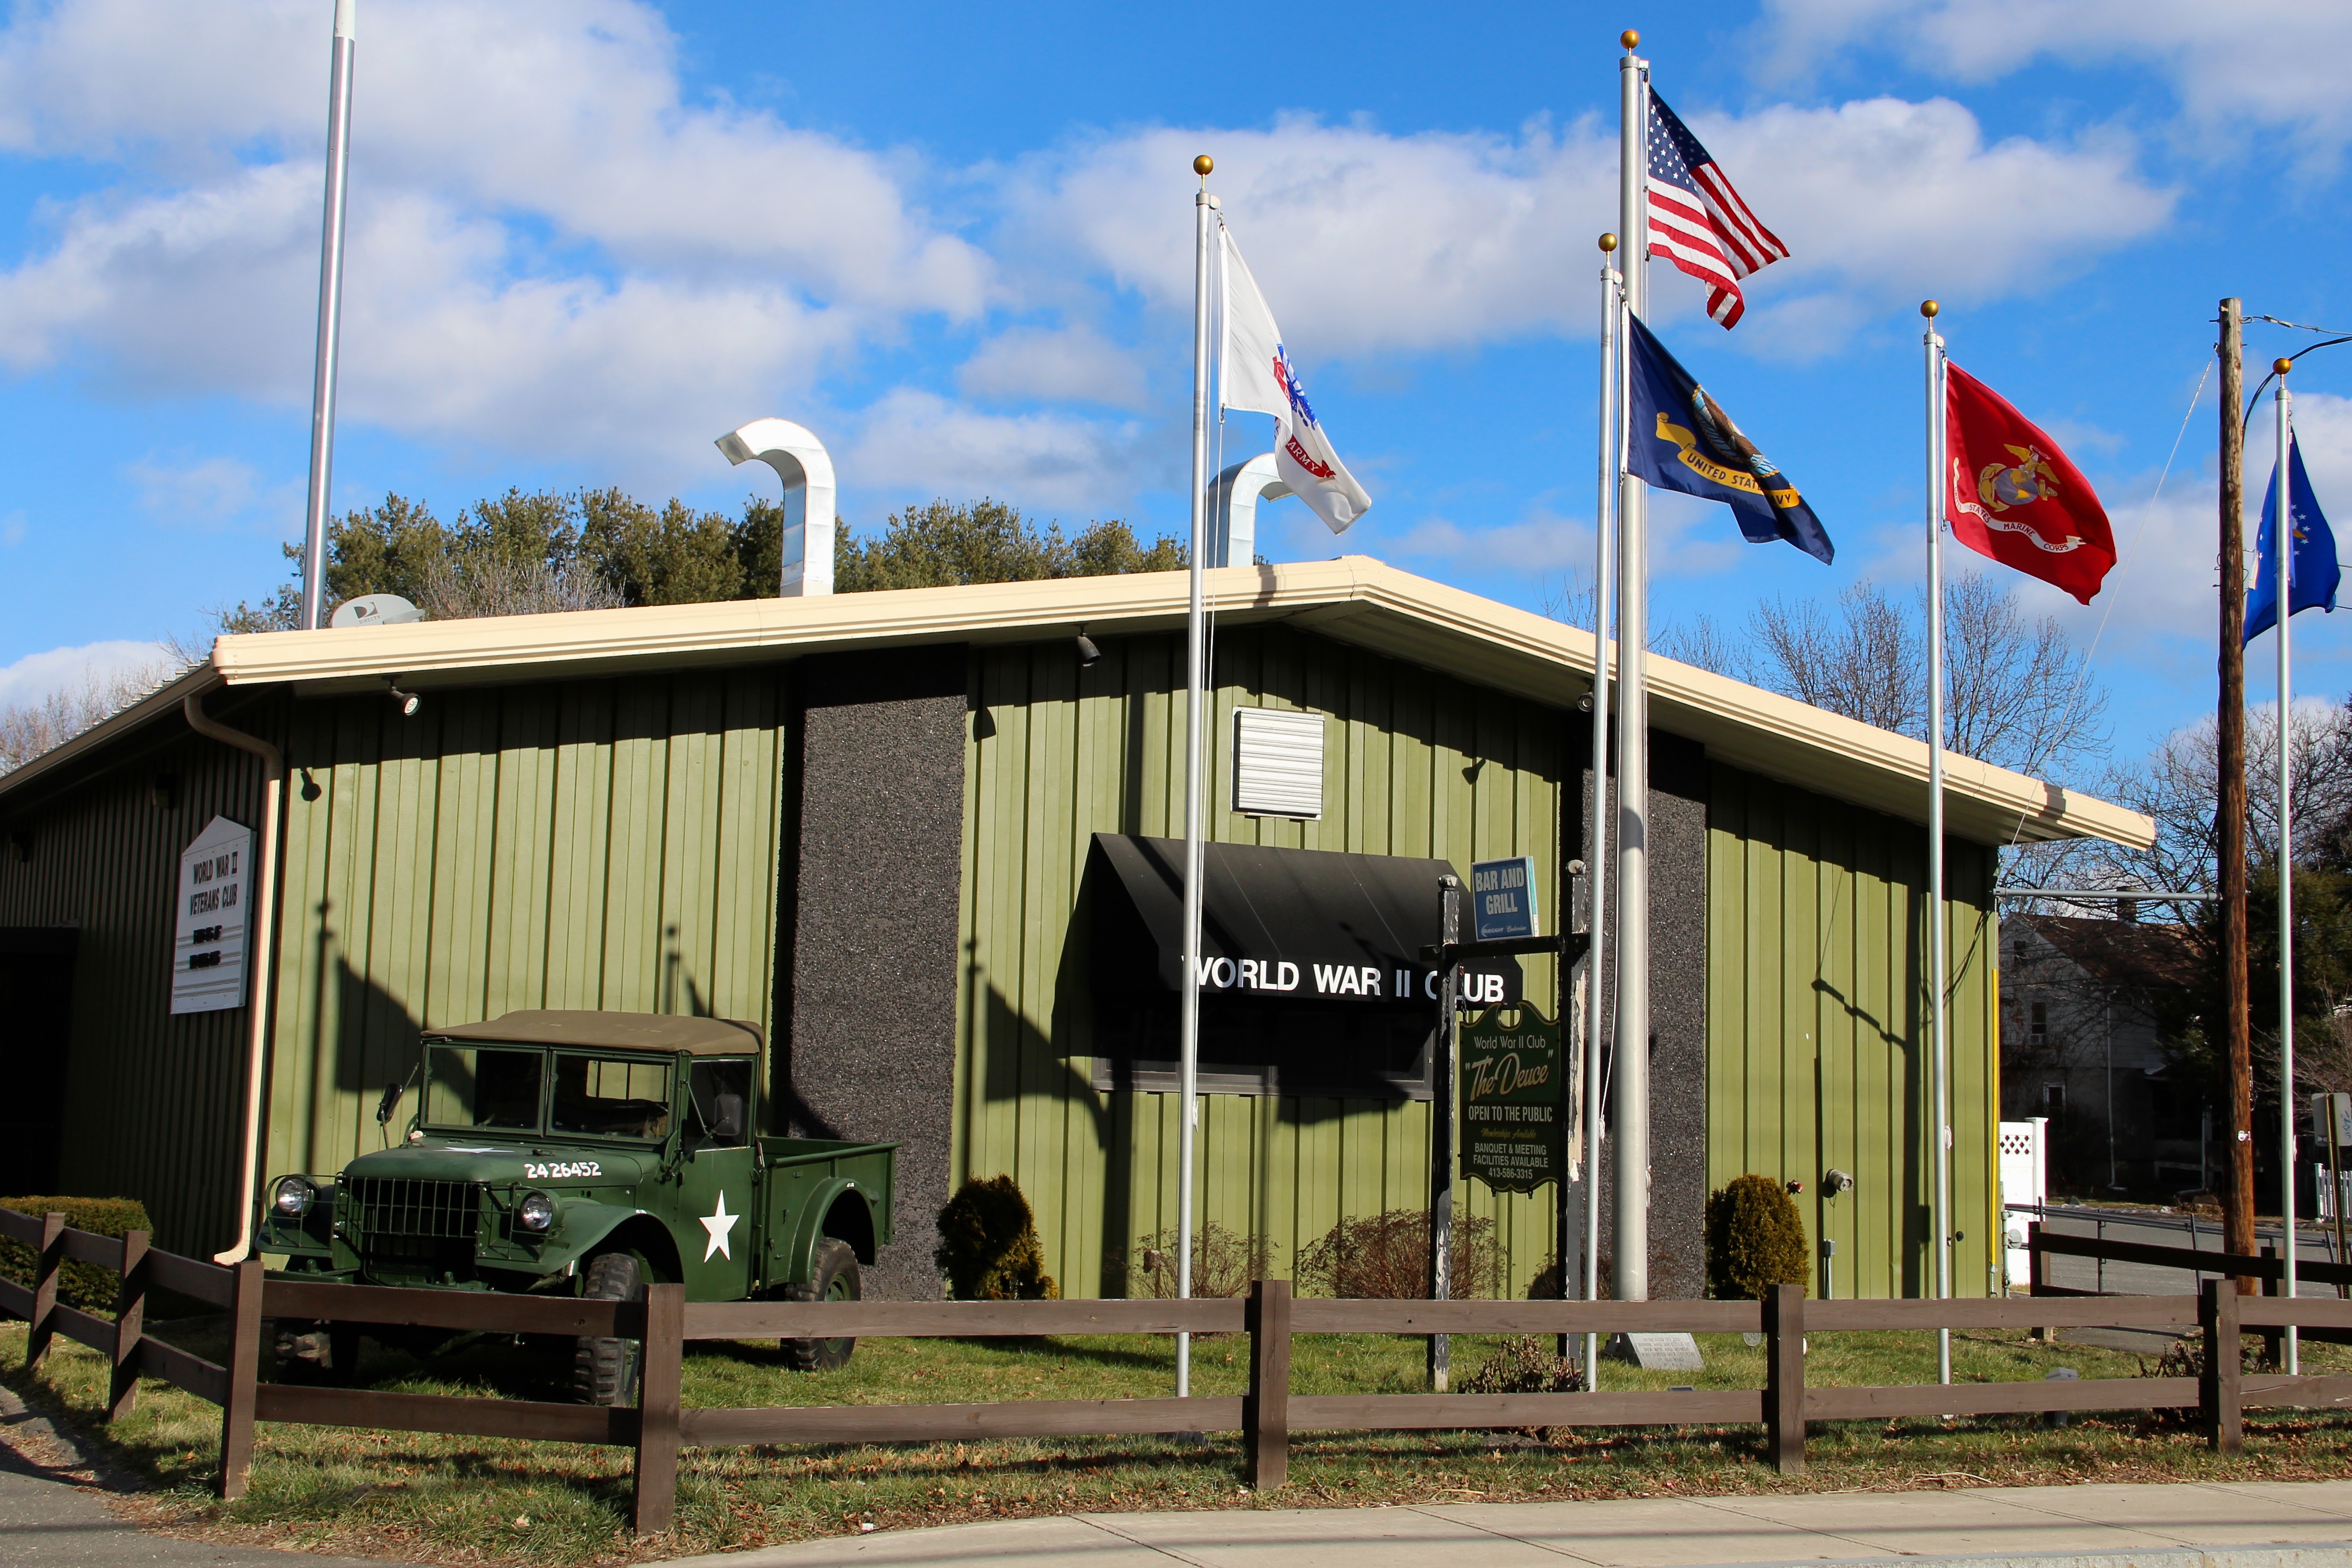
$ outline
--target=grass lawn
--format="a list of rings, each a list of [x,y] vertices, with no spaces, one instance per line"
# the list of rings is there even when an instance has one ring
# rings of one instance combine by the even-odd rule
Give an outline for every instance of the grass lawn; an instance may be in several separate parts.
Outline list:
[[[0,1326],[0,1377],[152,1489],[127,1505],[151,1523],[257,1543],[439,1562],[587,1563],[748,1547],[831,1533],[1086,1511],[1569,1499],[2127,1480],[2328,1479],[2352,1475],[2352,1417],[2315,1412],[2251,1413],[2243,1458],[2217,1460],[2184,1418],[2085,1416],[2057,1430],[2031,1416],[1814,1425],[1806,1476],[1781,1478],[1759,1461],[1760,1430],[1732,1427],[1515,1433],[1308,1434],[1294,1437],[1290,1486],[1260,1497],[1242,1487],[1238,1435],[1197,1441],[1137,1437],[1005,1440],[992,1443],[685,1450],[675,1536],[641,1547],[625,1534],[630,1453],[617,1449],[262,1424],[247,1496],[222,1505],[205,1491],[217,1455],[218,1411],[161,1383],[142,1383],[138,1413],[110,1431],[100,1426],[106,1366],[97,1355],[62,1340],[38,1379],[23,1372],[24,1325]],[[1173,1343],[1147,1336],[1021,1341],[865,1341],[844,1371],[806,1376],[785,1370],[772,1344],[692,1347],[685,1364],[685,1402],[694,1406],[950,1402],[1170,1393]],[[569,1359],[510,1345],[480,1345],[429,1364],[370,1345],[361,1376],[381,1389],[564,1399]],[[1300,1336],[1294,1343],[1295,1393],[1423,1392],[1423,1341],[1373,1336]],[[2033,1344],[2016,1333],[1956,1332],[1955,1376],[1963,1381],[2032,1380],[2062,1364],[2087,1378],[2136,1375],[2140,1357],[2087,1346]],[[1933,1382],[1933,1334],[1813,1334],[1807,1379],[1823,1385]],[[1701,1374],[1650,1373],[1605,1363],[1602,1387],[1759,1387],[1764,1353],[1736,1335],[1699,1335],[1708,1367]],[[1241,1393],[1247,1375],[1245,1339],[1196,1340],[1194,1389],[1204,1396]],[[1465,1336],[1453,1342],[1457,1379],[1480,1364],[1496,1343]],[[2306,1371],[2352,1371],[2346,1347],[2307,1345]],[[217,1359],[198,1325],[173,1336]]]

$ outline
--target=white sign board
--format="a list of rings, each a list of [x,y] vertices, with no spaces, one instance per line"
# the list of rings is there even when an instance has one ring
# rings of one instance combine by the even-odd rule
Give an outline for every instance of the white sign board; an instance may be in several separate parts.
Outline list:
[[[250,830],[217,815],[182,853],[179,869],[170,1010],[173,1015],[236,1008],[246,1003],[248,872],[254,838]]]

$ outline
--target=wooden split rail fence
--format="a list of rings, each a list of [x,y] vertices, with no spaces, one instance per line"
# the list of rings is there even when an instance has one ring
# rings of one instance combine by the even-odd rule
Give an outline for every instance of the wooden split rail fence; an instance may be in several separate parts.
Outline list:
[[[2197,1296],[1810,1301],[1792,1285],[1759,1301],[1446,1301],[1293,1299],[1287,1281],[1256,1281],[1247,1299],[993,1302],[686,1302],[681,1285],[655,1284],[635,1303],[265,1280],[257,1260],[226,1268],[152,1249],[143,1232],[119,1241],[0,1209],[0,1233],[38,1249],[31,1288],[0,1281],[0,1310],[31,1320],[27,1357],[37,1364],[59,1333],[114,1359],[110,1419],[129,1414],[139,1375],[157,1376],[223,1407],[222,1497],[245,1490],[256,1420],[628,1447],[635,1450],[632,1525],[641,1534],[670,1528],[681,1448],[1239,1431],[1250,1483],[1264,1490],[1286,1483],[1292,1432],[1757,1424],[1765,1429],[1768,1457],[1781,1470],[1801,1470],[1809,1422],[1925,1416],[2198,1408],[2212,1446],[2236,1453],[2246,1406],[2352,1405],[2352,1378],[2242,1375],[2240,1333],[2284,1324],[2352,1329],[2352,1301],[2240,1297],[2227,1282],[2209,1281]],[[679,1398],[687,1343],[785,1338],[1018,1337],[1183,1333],[1247,1335],[1249,1391],[1239,1396],[1032,1400],[976,1404],[688,1408]],[[1298,1334],[1576,1334],[1624,1332],[1758,1333],[1765,1338],[1768,1375],[1762,1389],[1477,1395],[1300,1395],[1290,1392],[1292,1339]],[[435,1396],[261,1382],[263,1322],[268,1318],[493,1333],[634,1338],[644,1344],[638,1406],[611,1408],[472,1396]],[[2096,1325],[2203,1333],[2206,1375],[1863,1387],[1808,1386],[1804,1374],[1807,1333]],[[208,1363],[143,1332],[144,1295],[162,1287],[225,1310],[231,1319],[226,1364]],[[56,1301],[59,1265],[70,1258],[121,1276],[113,1322]]]

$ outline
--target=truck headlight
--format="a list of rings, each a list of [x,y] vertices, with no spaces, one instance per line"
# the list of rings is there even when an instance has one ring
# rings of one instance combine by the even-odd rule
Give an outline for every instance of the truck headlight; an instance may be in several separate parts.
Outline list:
[[[524,1195],[518,1207],[517,1217],[521,1228],[533,1232],[544,1232],[551,1226],[555,1214],[555,1206],[551,1198],[542,1192],[534,1191]]]
[[[280,1179],[273,1188],[272,1207],[278,1216],[289,1219],[299,1218],[309,1211],[313,1204],[315,1190],[308,1180],[299,1176],[289,1176]]]

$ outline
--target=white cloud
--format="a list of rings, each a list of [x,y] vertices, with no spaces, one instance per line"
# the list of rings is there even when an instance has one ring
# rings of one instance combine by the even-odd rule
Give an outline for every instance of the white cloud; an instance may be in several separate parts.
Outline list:
[[[2232,120],[2295,127],[2333,146],[2352,132],[2352,99],[2344,89],[2344,62],[2352,57],[2352,8],[2336,0],[2249,0],[2226,5],[2211,0],[1769,0],[1767,30],[1777,64],[1790,69],[1839,47],[1891,44],[1915,65],[1969,81],[1990,81],[2050,57],[2074,68],[2120,60],[2149,66],[2168,79],[2192,119],[2207,125]]]
[[[0,667],[0,709],[35,705],[51,695],[91,684],[103,684],[110,675],[154,673],[160,675],[170,660],[168,653],[160,643],[116,639],[30,653]]]
[[[1056,330],[1031,328],[1013,329],[992,338],[957,371],[958,388],[966,395],[975,398],[1094,403],[1133,410],[1144,404],[1146,390],[1144,371],[1136,357],[1082,325]]]
[[[127,465],[124,471],[138,491],[143,510],[179,522],[216,523],[244,512],[255,497],[257,474],[250,465],[224,456],[185,460],[150,454]]]
[[[1171,478],[1147,471],[1148,455],[1139,450],[1142,428],[1137,422],[1087,420],[1047,413],[1013,416],[978,413],[930,392],[904,388],[887,394],[866,413],[862,434],[840,466],[856,491],[912,497],[990,497],[1051,513],[1076,515],[1121,505],[1150,480]]]

